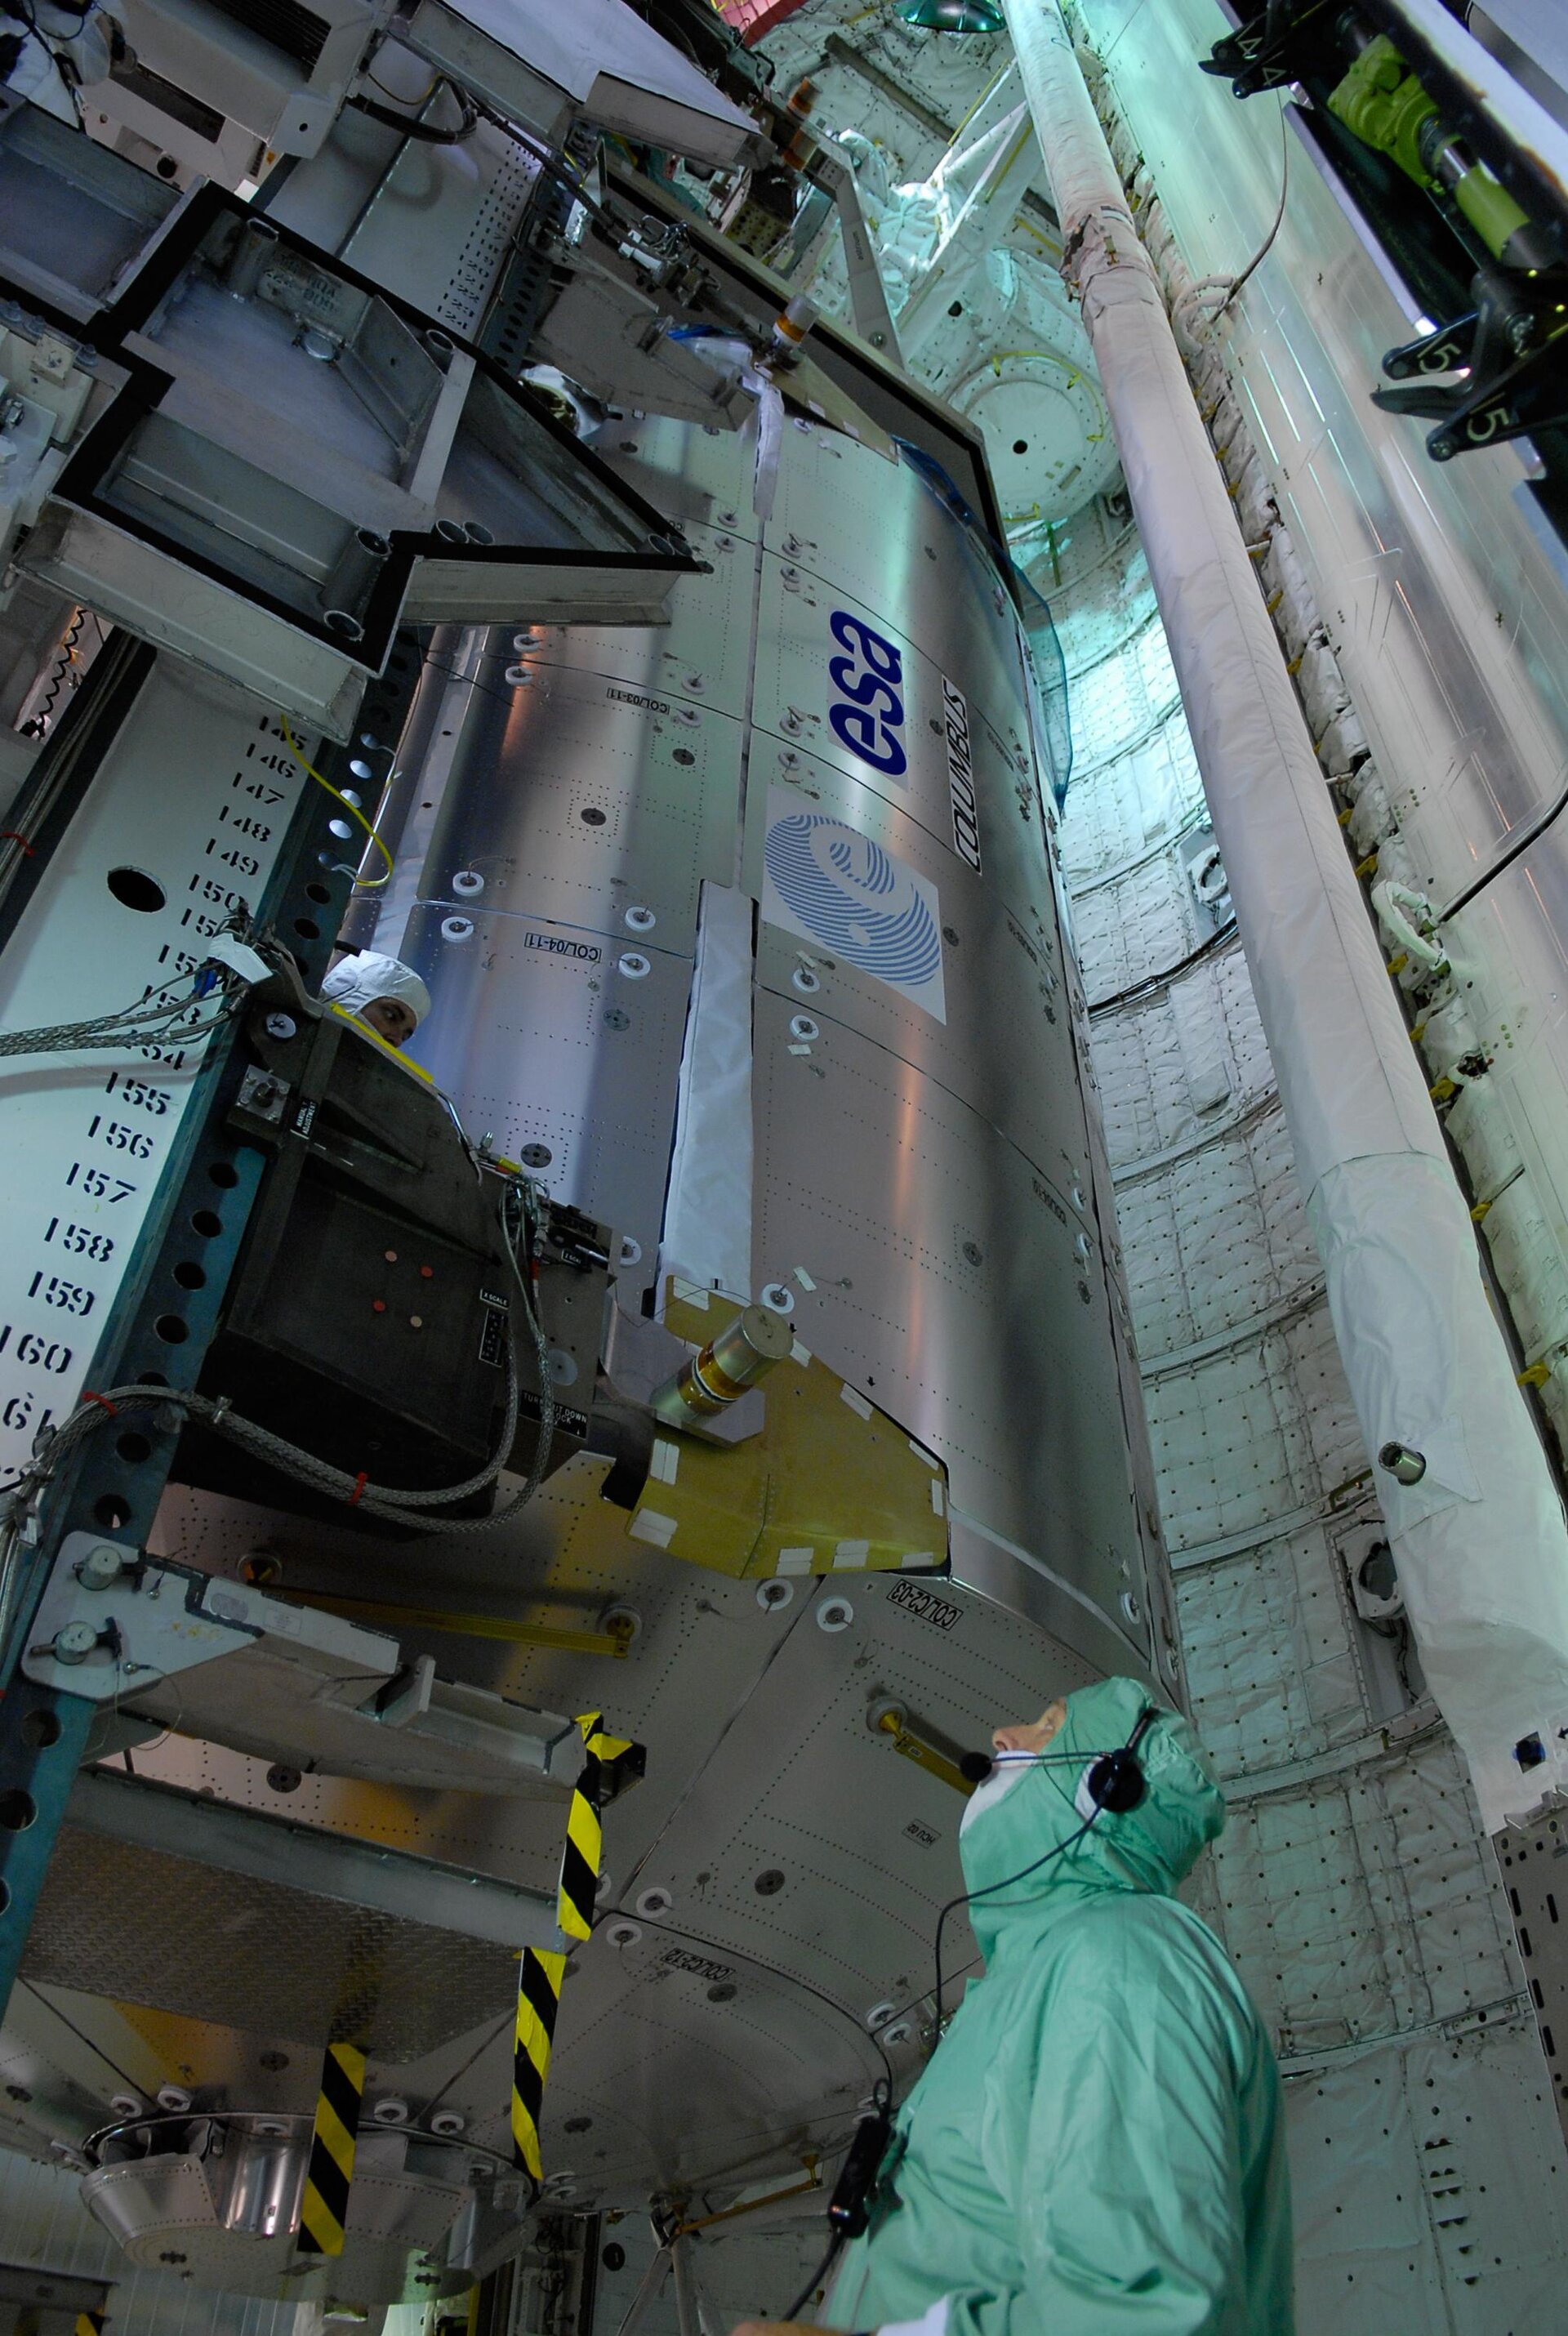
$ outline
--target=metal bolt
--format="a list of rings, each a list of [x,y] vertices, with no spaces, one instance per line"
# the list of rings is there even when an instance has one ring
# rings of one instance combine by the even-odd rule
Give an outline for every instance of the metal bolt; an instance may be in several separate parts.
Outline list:
[[[282,1012],[273,1012],[267,1016],[264,1026],[267,1034],[277,1041],[285,1042],[293,1039],[297,1031],[297,1024],[291,1017]]]

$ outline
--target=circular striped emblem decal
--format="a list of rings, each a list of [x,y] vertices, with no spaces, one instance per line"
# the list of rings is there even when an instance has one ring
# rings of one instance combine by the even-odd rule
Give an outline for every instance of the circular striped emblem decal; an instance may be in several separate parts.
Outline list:
[[[776,820],[768,832],[765,850],[766,870],[782,900],[810,933],[848,963],[890,982],[913,987],[927,982],[940,971],[941,942],[930,906],[907,870],[875,842],[824,813],[799,813]]]

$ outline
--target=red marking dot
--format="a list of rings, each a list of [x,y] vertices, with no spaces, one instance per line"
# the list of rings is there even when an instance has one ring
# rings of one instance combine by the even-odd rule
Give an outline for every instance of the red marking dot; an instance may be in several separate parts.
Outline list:
[[[385,1312],[385,1301],[378,1299],[372,1301],[372,1310],[377,1313]]]
[[[433,1268],[427,1264],[420,1267],[420,1273],[423,1278],[433,1278]]]

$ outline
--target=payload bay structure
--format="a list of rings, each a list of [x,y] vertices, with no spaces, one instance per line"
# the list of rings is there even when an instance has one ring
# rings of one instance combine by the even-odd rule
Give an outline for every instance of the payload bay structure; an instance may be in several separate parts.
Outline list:
[[[1568,1750],[1568,1562],[1559,1442],[1568,1317],[1558,856],[1568,618],[1560,500],[1563,66],[1512,0],[1464,25],[1421,0],[1232,24],[1207,0],[1151,12],[1014,0],[1007,30],[955,34],[837,1],[311,7],[133,0],[24,39],[0,96],[0,776],[11,790],[0,841],[0,1436],[6,1468],[0,1699],[0,2312],[106,2312],[112,2329],[585,2336],[618,2324],[709,2334],[810,2269],[823,2185],[883,2070],[908,2084],[934,2029],[930,1938],[954,1881],[963,1751],[1072,1686],[1128,1671],[1194,1713],[1233,1810],[1198,1894],[1271,2023],[1293,2119],[1304,2330],[1548,2326],[1560,2291],[1568,1985],[1552,1877]],[[405,1051],[318,998],[337,948],[400,957],[433,1000]]]

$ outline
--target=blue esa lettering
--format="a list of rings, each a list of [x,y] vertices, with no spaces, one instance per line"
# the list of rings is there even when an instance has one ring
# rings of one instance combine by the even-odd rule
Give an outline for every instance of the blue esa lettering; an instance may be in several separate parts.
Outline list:
[[[833,732],[850,752],[883,774],[899,779],[908,769],[907,754],[900,735],[904,724],[901,654],[896,646],[859,618],[842,610],[830,617],[830,630],[844,654],[830,659],[829,677],[842,702],[830,704],[829,719]]]

